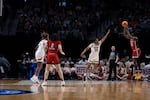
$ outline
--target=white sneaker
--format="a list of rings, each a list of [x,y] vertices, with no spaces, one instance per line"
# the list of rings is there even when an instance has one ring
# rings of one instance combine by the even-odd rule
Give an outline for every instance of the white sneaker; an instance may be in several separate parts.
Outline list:
[[[37,76],[33,75],[30,79],[33,83],[37,83],[40,84],[40,82]]]
[[[40,85],[44,86],[48,85],[47,81],[45,81]]]
[[[36,83],[40,84],[40,80],[39,82],[38,76],[36,79]]]
[[[61,86],[64,86],[65,85],[65,81],[61,81]]]
[[[36,81],[35,77],[36,79],[36,76],[34,74],[30,79],[34,84]]]

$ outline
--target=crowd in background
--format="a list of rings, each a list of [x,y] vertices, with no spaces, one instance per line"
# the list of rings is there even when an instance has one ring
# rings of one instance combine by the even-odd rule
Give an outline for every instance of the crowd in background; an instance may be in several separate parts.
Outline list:
[[[149,70],[145,70],[147,69],[150,69],[150,64],[148,61],[147,63],[143,62],[139,63],[139,65],[140,69],[136,70],[133,63],[132,59],[129,58],[129,56],[124,57],[126,58],[120,58],[116,66],[117,75],[117,79],[115,79],[120,81],[131,80],[135,80],[144,81],[149,80]],[[73,59],[70,57],[65,57],[61,58],[61,66],[64,76],[65,80],[83,80],[83,76],[86,68],[87,66],[87,58],[85,55],[85,57],[77,59]],[[18,60],[19,72],[18,78],[23,79],[30,79],[31,77],[34,73],[37,66],[37,65],[34,59],[30,58],[28,52],[26,52],[25,55],[22,60]],[[98,80],[100,81],[105,80],[105,82],[108,78],[109,72],[109,63],[107,58],[103,59],[101,59],[97,68],[96,73],[95,75],[90,74],[92,72],[89,72],[89,75],[93,80]],[[59,80],[59,77],[54,64],[52,67],[51,65],[49,79],[52,80]],[[43,79],[44,74],[45,64],[44,65],[44,66],[40,73],[39,78],[39,79]],[[112,78],[114,75],[114,71],[112,74]],[[93,65],[91,65],[91,70],[93,67]]]
[[[25,34],[30,35],[37,34],[42,31],[45,30],[49,32],[50,33],[54,33],[54,32],[59,34],[61,39],[64,40],[68,39],[77,40],[77,39],[82,40],[86,40],[90,34],[91,34],[97,30],[101,22],[105,20],[108,16],[106,11],[102,10],[102,8],[104,5],[105,4],[101,4],[98,6],[96,8],[84,5],[77,4],[77,5],[72,4],[72,6],[69,6],[67,2],[66,6],[60,5],[59,4],[59,3],[63,3],[63,1],[59,1],[54,4],[56,6],[48,6],[51,5],[51,2],[47,2],[49,3],[45,5],[47,6],[39,5],[40,1],[35,3],[34,0],[29,0],[31,1],[27,2],[25,6],[17,11],[18,22],[17,33],[20,34],[24,33]]]

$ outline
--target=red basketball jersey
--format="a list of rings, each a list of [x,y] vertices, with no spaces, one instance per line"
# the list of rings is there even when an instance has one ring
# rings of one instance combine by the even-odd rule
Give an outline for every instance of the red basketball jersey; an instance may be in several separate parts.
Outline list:
[[[130,39],[130,43],[132,51],[132,58],[139,58],[139,57],[141,53],[141,51],[137,44],[137,41],[133,39]]]
[[[48,53],[57,53],[58,51],[58,45],[60,44],[61,46],[61,41],[54,41],[48,40]]]
[[[61,45],[61,41],[54,41],[48,40],[48,49],[47,60],[47,64],[56,64],[60,63],[60,61],[58,55],[58,46]]]

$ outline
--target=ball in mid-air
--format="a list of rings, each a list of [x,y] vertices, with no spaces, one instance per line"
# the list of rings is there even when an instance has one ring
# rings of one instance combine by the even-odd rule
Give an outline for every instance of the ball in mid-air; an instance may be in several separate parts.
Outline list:
[[[128,25],[128,21],[122,21],[121,25],[123,26],[121,27],[127,27]]]

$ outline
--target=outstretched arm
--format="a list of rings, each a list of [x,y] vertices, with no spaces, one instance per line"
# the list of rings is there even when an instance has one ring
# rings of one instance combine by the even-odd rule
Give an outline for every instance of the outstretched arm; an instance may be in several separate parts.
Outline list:
[[[39,46],[38,44],[35,48],[35,50],[37,50]]]
[[[104,42],[109,34],[110,33],[110,29],[108,29],[107,33],[102,37],[101,41]]]
[[[90,49],[88,45],[82,52],[80,56],[83,57],[85,53],[86,52]]]
[[[134,36],[132,36],[127,28],[128,27],[124,27],[124,37],[127,39],[136,39],[137,41],[138,37]]]

